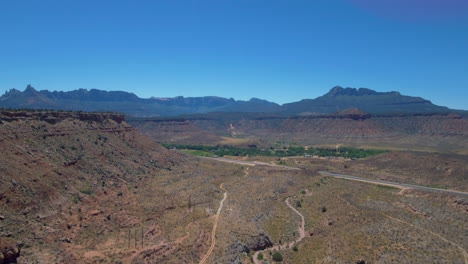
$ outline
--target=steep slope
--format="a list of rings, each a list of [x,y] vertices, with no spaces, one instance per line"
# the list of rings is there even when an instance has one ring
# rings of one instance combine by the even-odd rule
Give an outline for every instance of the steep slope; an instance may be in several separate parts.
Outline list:
[[[336,86],[326,94],[315,99],[306,99],[296,102],[282,105],[282,112],[291,115],[297,114],[302,115],[308,115],[316,113],[332,113],[344,110],[350,108],[358,108],[364,111],[375,114],[394,113],[442,113],[449,112],[450,109],[432,104],[430,101],[417,97],[404,96],[397,92],[377,92],[369,89],[363,88],[358,89],[354,88],[344,88]]]
[[[162,147],[150,139],[141,135],[125,122],[122,115],[111,114],[38,111],[0,111],[0,226],[0,244],[14,248],[16,244],[21,250],[22,263],[117,263],[130,263],[136,259],[150,257],[157,262],[162,257],[161,251],[177,252],[198,259],[208,246],[209,240],[202,238],[191,248],[185,249],[175,240],[179,235],[181,226],[185,225],[181,219],[196,219],[209,229],[209,215],[202,206],[193,211],[196,215],[189,218],[186,202],[192,199],[193,206],[216,199],[217,180],[227,174],[232,175],[230,166],[217,167],[208,162],[202,165],[197,161]],[[174,219],[179,219],[181,225],[174,225]],[[205,232],[203,228],[199,228],[199,232]]]

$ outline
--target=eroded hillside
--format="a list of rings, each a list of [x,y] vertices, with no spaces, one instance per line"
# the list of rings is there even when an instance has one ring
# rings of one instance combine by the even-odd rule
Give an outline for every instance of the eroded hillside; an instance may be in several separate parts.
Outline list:
[[[107,263],[153,263],[168,254],[178,251],[185,235],[184,226],[192,222],[197,222],[198,240],[189,251],[192,258],[199,260],[210,240],[203,237],[208,231],[210,222],[208,218],[212,212],[204,209],[212,206],[218,195],[218,177],[235,174],[238,170],[226,165],[222,167],[206,162],[202,164],[178,153],[165,149],[150,139],[140,135],[126,123],[121,115],[92,113],[28,112],[5,112],[0,112],[0,172],[0,240],[10,245],[18,245],[23,263],[94,263],[98,260]],[[147,255],[151,260],[144,260]]]
[[[330,145],[345,144],[358,147],[376,147],[392,149],[421,150],[444,152],[454,152],[466,154],[468,147],[468,120],[456,115],[389,115],[381,116],[351,113],[339,113],[335,115],[317,116],[301,116],[285,118],[270,116],[231,116],[209,115],[201,117],[192,117],[169,120],[161,119],[131,120],[132,124],[143,133],[160,142],[166,142],[188,144],[223,144],[228,138],[233,142],[251,142],[255,141],[269,145],[279,141],[307,145]],[[197,137],[193,137],[193,131],[196,131],[196,135],[204,135],[204,141]]]

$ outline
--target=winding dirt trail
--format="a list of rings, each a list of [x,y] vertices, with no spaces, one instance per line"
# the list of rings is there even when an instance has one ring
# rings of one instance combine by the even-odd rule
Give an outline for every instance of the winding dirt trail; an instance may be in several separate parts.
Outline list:
[[[246,167],[244,171],[244,178],[246,178],[249,174],[249,167]]]
[[[277,245],[267,249],[261,251],[257,251],[253,256],[253,260],[255,264],[260,264],[263,262],[260,260],[258,260],[258,256],[261,252],[276,251],[280,250],[282,248],[291,248],[296,244],[302,241],[305,237],[305,219],[303,215],[295,208],[289,202],[290,197],[288,197],[285,202],[290,209],[292,209],[295,213],[301,217],[301,223],[299,227],[298,225],[298,231],[299,237],[293,241],[288,243],[289,244],[281,246],[282,245]]]
[[[289,245],[289,247],[291,247],[295,244],[299,243],[304,237],[305,239],[305,219],[303,215],[294,207],[289,203],[289,199],[291,198],[287,198],[286,201],[287,206],[291,208],[295,213],[301,217],[301,224],[298,228],[299,238],[297,238],[293,243],[292,241]]]
[[[200,260],[199,264],[204,264],[210,256],[212,253],[215,247],[216,243],[215,239],[216,235],[216,231],[219,219],[219,217],[225,201],[227,197],[227,191],[223,186],[224,183],[223,182],[220,186],[221,189],[225,191],[223,199],[220,201],[220,205],[215,216],[214,215],[215,218],[211,236],[211,245],[209,249],[203,258]]]

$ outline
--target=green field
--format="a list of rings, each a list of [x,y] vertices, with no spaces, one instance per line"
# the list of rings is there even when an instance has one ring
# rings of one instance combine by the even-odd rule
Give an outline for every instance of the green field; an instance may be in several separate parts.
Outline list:
[[[254,147],[250,148],[242,148],[230,146],[218,146],[192,145],[170,144],[162,144],[167,148],[171,148],[178,149],[189,154],[200,156],[216,156],[220,157],[225,156],[261,156],[280,157],[303,156],[335,157],[351,158],[355,159],[360,158],[364,158],[386,152],[385,150],[367,149],[361,149],[345,147],[339,149],[313,148],[309,148],[307,149],[301,146],[293,146],[281,148],[271,148],[263,149]]]

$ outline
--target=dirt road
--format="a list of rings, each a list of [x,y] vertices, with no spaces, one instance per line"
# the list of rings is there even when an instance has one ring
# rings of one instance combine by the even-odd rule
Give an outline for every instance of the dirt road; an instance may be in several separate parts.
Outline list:
[[[225,191],[223,199],[220,201],[220,205],[215,216],[214,215],[215,218],[211,236],[211,245],[209,249],[205,255],[200,261],[199,264],[201,264],[205,263],[212,253],[214,249],[216,244],[216,239],[215,241],[216,235],[216,231],[218,224],[220,214],[223,207],[224,201],[226,200],[227,196],[227,191],[223,186],[223,182],[220,186],[221,189]]]
[[[243,161],[230,159],[219,157],[201,157],[199,158],[214,160],[229,163],[251,166],[265,166],[283,169],[292,170],[302,170],[302,169],[294,167],[285,166],[268,163],[264,162],[256,161]]]

